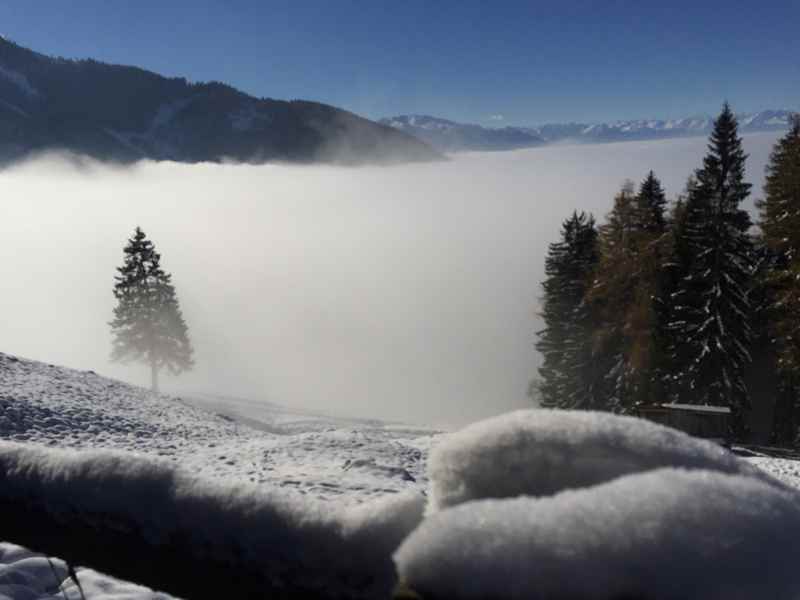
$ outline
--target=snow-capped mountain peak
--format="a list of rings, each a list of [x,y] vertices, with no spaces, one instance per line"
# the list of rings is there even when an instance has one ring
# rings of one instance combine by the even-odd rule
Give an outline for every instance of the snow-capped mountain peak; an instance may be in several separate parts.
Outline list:
[[[637,119],[595,123],[554,123],[533,127],[513,127],[493,128],[472,124],[458,123],[447,119],[426,115],[401,115],[383,119],[381,123],[413,135],[446,152],[477,150],[507,150],[541,145],[549,142],[572,141],[586,143],[654,139],[708,135],[713,127],[713,118],[709,116],[694,116],[671,119]],[[755,113],[739,115],[739,124],[741,132],[772,131],[787,129],[792,112],[787,110],[766,110]]]

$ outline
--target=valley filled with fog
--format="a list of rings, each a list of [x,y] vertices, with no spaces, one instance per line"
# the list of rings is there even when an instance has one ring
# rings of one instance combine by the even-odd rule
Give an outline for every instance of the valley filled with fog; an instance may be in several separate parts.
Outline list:
[[[154,242],[167,272],[171,272],[196,351],[195,371],[163,382],[165,392],[200,392],[247,397],[325,413],[453,426],[529,404],[525,390],[539,363],[534,345],[544,254],[572,209],[592,211],[601,221],[626,177],[638,183],[651,168],[662,179],[671,200],[682,190],[688,175],[701,164],[706,138],[597,145],[551,146],[514,152],[461,154],[446,162],[387,167],[356,168],[149,163],[123,168],[74,162],[52,155],[0,172],[0,235],[5,253],[0,268],[6,314],[0,326],[3,351],[146,384],[150,373],[143,367],[109,364],[114,269],[122,263],[122,246],[138,224]],[[764,166],[777,133],[744,136],[749,181],[755,185],[747,207],[761,194]]]

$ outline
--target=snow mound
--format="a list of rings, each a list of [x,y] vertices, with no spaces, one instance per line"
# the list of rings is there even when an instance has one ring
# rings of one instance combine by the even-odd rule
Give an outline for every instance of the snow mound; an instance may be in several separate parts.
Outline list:
[[[734,474],[743,474],[773,482],[763,471],[738,458],[717,444],[695,438],[681,432],[640,419],[596,412],[549,410],[521,410],[478,422],[448,436],[432,449],[428,462],[433,509],[440,509],[475,499],[512,497],[520,495],[545,496],[570,488],[579,488],[601,483],[626,474],[668,466],[711,470]]]
[[[251,485],[224,485],[194,477],[168,463],[122,453],[52,450],[0,441],[0,514],[4,515],[3,537],[31,548],[40,549],[76,564],[84,564],[116,576],[192,599],[219,588],[220,597],[267,597],[271,594],[316,597],[386,597],[395,581],[390,555],[421,519],[425,499],[419,494],[399,494],[371,503],[349,508],[306,499],[282,490]]]
[[[632,597],[647,600],[797,598],[800,593],[800,573],[795,564],[800,547],[800,495],[752,478],[698,470],[663,469],[626,476],[595,487],[563,492],[553,497],[474,501],[431,515],[401,546],[394,556],[401,580],[425,598],[503,598],[597,600]]]

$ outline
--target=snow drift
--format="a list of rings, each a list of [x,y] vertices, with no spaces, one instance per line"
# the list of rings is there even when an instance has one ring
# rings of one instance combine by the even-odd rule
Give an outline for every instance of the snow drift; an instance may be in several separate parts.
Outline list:
[[[256,597],[386,597],[395,581],[391,554],[420,520],[424,502],[419,494],[401,494],[350,509],[313,502],[277,489],[270,491],[252,485],[224,486],[194,477],[165,463],[122,453],[57,451],[0,441],[0,510],[4,539],[131,581],[187,598]]]
[[[512,497],[521,495],[546,496],[567,489],[595,485],[626,474],[671,466],[747,475],[780,485],[762,471],[739,459],[717,444],[695,438],[681,432],[640,419],[595,412],[550,410],[521,410],[476,423],[448,436],[432,450],[428,465],[433,509],[440,509],[475,499]]]
[[[574,600],[633,598],[651,600],[705,599],[796,598],[800,592],[800,575],[795,564],[800,547],[800,504],[798,494],[752,478],[698,470],[664,469],[626,476],[611,482],[581,490],[565,491],[552,497],[473,501],[431,515],[401,546],[394,556],[401,579],[425,598],[511,598],[544,599],[567,598]]]

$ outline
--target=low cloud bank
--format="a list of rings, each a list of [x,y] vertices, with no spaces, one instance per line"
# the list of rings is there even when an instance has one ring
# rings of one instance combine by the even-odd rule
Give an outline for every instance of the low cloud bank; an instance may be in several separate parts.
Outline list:
[[[162,265],[172,273],[197,352],[197,370],[165,384],[167,391],[199,391],[249,397],[340,414],[455,425],[526,405],[525,388],[540,361],[533,348],[544,256],[563,219],[575,208],[604,215],[624,178],[641,179],[652,167],[674,198],[703,156],[706,140],[697,138],[587,146],[558,146],[503,153],[461,155],[449,162],[360,168],[143,163],[124,169],[46,156],[0,173],[3,209],[0,232],[6,259],[0,263],[5,318],[0,326],[3,351],[146,383],[147,369],[109,365],[113,277],[126,239],[139,224],[163,253]],[[760,190],[764,165],[777,133],[745,136],[749,180]]]

